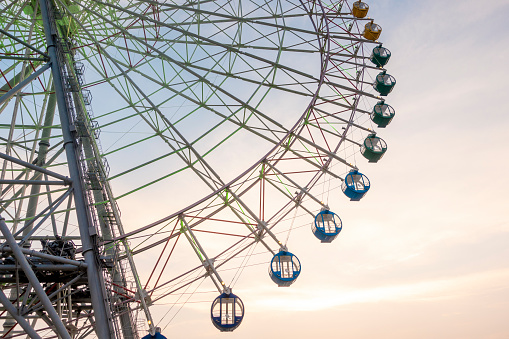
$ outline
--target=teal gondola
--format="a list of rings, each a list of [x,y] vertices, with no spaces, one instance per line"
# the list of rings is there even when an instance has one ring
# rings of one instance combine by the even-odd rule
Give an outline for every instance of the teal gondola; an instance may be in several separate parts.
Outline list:
[[[385,128],[392,120],[395,115],[395,111],[393,107],[389,105],[385,104],[384,100],[380,100],[374,107],[372,112],[370,116],[371,120],[381,128]]]
[[[361,154],[370,162],[376,162],[382,158],[385,153],[387,149],[387,145],[385,141],[379,137],[374,134],[370,134],[364,141],[361,147]]]
[[[375,81],[373,85],[373,88],[383,96],[387,96],[393,89],[396,83],[396,79],[391,75],[387,74],[385,70],[377,75]]]
[[[379,67],[381,67],[385,66],[388,62],[391,56],[391,52],[386,48],[382,47],[381,43],[380,45],[374,48],[370,57],[370,61],[374,64]]]

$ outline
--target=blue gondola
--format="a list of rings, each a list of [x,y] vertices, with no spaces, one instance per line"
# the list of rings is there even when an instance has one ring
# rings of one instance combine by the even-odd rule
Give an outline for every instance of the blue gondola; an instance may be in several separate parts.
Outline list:
[[[391,75],[387,74],[385,70],[377,75],[375,81],[373,85],[373,88],[383,96],[387,96],[393,89],[396,83],[396,79]]]
[[[370,187],[370,181],[365,175],[361,173],[356,170],[352,170],[345,178],[344,183],[343,181],[342,187],[343,193],[353,201],[358,201],[366,194]]]
[[[233,293],[223,293],[214,300],[211,309],[211,319],[214,326],[223,332],[230,332],[236,329],[240,324],[244,316],[244,306],[242,300]]]
[[[338,235],[341,231],[342,227],[342,223],[340,218],[332,212],[324,209],[319,213],[315,217],[314,223],[312,225],[312,230],[314,235],[323,243],[329,243],[333,241]]]
[[[142,338],[143,339],[166,339],[166,337],[161,334],[162,333],[156,332],[154,336],[153,336],[150,334],[147,335]]]
[[[272,259],[269,269],[269,274],[271,278],[278,286],[283,287],[290,286],[297,278],[300,274],[301,270],[300,262],[297,257],[293,254],[284,250],[280,250]]]

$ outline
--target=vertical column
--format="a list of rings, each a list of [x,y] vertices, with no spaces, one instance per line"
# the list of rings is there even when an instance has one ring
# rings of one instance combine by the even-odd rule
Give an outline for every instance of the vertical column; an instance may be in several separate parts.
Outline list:
[[[52,31],[52,24],[50,21],[49,8],[46,0],[40,0],[40,5],[48,51],[50,58],[55,91],[61,124],[64,142],[64,147],[68,163],[70,177],[72,178],[73,182],[75,206],[85,262],[88,264],[87,273],[91,297],[94,313],[96,335],[101,339],[108,339],[115,338],[114,332],[112,334],[111,318],[106,306],[105,290],[103,289],[101,269],[98,264],[98,260],[94,251],[92,238],[88,232],[91,227],[91,223],[88,209],[84,198],[83,185],[80,173],[79,165],[79,161],[76,150],[77,146],[70,130],[70,121],[69,114],[66,103],[59,62],[57,55],[56,44],[56,37]]]

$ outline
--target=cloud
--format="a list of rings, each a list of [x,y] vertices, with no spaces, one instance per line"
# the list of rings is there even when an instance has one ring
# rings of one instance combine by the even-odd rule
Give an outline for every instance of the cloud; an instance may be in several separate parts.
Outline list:
[[[414,303],[419,302],[433,302],[446,299],[459,299],[467,296],[484,293],[488,290],[509,289],[507,285],[509,281],[509,268],[475,273],[447,279],[435,279],[407,284],[380,286],[369,288],[326,289],[316,290],[295,289],[283,295],[272,295],[260,298],[252,307],[259,309],[268,309],[289,312],[298,311],[302,312],[327,310],[332,308],[361,303],[396,302]]]

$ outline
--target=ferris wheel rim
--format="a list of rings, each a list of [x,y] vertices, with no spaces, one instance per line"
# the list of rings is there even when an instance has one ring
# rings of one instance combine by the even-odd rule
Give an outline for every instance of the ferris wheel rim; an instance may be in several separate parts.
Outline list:
[[[244,177],[266,161],[271,160],[269,156],[279,149],[286,141],[293,136],[299,136],[305,126],[300,124],[304,121],[307,113],[313,106],[324,82],[325,70],[330,62],[330,37],[328,33],[323,35],[328,37],[327,42],[323,44],[328,46],[324,54],[321,54],[322,66],[320,69],[320,81],[314,94],[307,107],[292,127],[282,139],[254,163],[238,175],[214,191],[191,204],[167,216],[125,234],[112,240],[120,240],[147,230],[182,215],[186,212],[214,197],[239,182]],[[345,137],[352,125],[352,123],[357,111],[357,105],[355,105],[350,114],[348,123],[341,139],[331,153],[335,153],[346,139]],[[305,187],[311,189],[326,172],[318,171],[309,181]],[[326,18],[326,11],[321,0],[314,0],[315,3],[319,3],[322,14],[322,19]],[[274,159],[275,162],[279,161],[282,156],[288,152],[291,147],[298,139],[294,138],[289,145],[288,149],[283,152],[279,159]],[[323,167],[328,167],[334,158],[329,157]],[[327,33],[329,30],[328,21],[324,19],[327,29]],[[374,42],[362,38],[361,42]],[[354,170],[358,168],[355,166],[351,166]],[[303,0],[299,2],[304,6]],[[312,21],[316,28],[316,22]],[[298,129],[298,133],[294,132]]]

